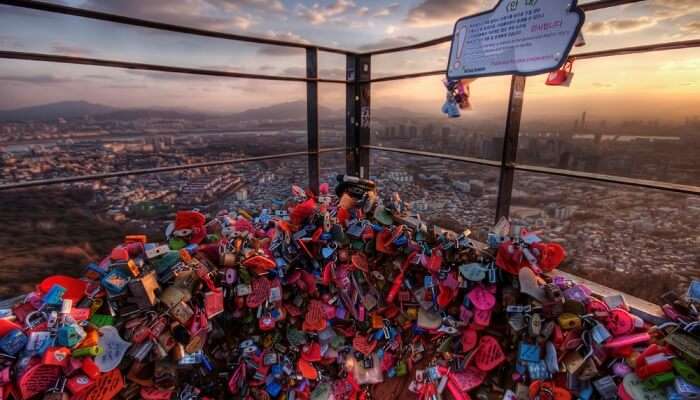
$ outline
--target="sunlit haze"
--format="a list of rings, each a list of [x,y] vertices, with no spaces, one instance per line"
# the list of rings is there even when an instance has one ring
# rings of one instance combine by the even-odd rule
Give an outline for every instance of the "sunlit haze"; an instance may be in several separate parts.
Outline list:
[[[493,7],[493,0],[427,0],[395,1],[179,0],[120,1],[104,0],[53,0],[63,4],[203,28],[327,45],[354,50],[366,50],[418,42],[451,33],[456,18]],[[303,84],[241,80],[22,61],[6,61],[0,65],[0,110],[68,100],[82,100],[121,108],[138,107],[173,108],[225,113],[305,98]],[[0,48],[5,50],[41,52],[223,70],[299,76],[304,73],[304,50],[247,44],[151,30],[0,5]],[[679,122],[696,114],[700,104],[700,50],[688,49],[575,62],[575,76],[570,88],[546,88],[543,77],[528,79],[526,112],[529,117],[561,117],[567,119],[584,109],[600,118],[611,120],[640,118]],[[700,37],[700,2],[693,0],[655,0],[587,13],[584,33],[587,44],[572,53],[690,39]],[[373,85],[373,103],[436,114],[445,93],[438,77]],[[445,68],[449,43],[420,50],[373,58],[373,76]],[[473,85],[474,118],[502,115],[508,85],[502,78],[478,79]],[[335,78],[344,77],[345,57],[321,52],[320,59],[321,76]],[[335,85],[321,85],[322,99],[326,107],[338,110],[344,108],[344,89]]]

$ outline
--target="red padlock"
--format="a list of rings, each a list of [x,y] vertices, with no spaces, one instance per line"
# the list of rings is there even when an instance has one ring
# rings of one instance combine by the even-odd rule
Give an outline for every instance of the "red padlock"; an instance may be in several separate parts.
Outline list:
[[[546,85],[553,86],[567,86],[570,84],[570,80],[573,74],[572,72],[574,59],[569,59],[561,68],[555,71],[550,72],[548,76],[546,81]]]

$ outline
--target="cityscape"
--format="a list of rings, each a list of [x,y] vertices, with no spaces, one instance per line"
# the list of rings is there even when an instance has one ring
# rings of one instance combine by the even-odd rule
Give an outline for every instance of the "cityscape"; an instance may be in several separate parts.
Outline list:
[[[31,287],[47,270],[78,274],[86,264],[104,254],[127,233],[146,233],[157,241],[176,210],[195,208],[212,214],[225,209],[233,212],[284,208],[293,183],[307,185],[306,156],[279,159],[231,164],[163,173],[127,176],[32,189],[1,191],[2,203],[10,205],[1,216],[9,223],[1,241],[7,244],[3,281],[19,283],[4,286],[2,296],[14,295]],[[305,151],[306,141],[303,103],[286,103],[228,118],[190,115],[168,111],[118,111],[78,102],[44,108],[44,119],[0,122],[2,167],[0,181],[6,183],[241,158],[269,154]],[[521,172],[516,175],[511,216],[514,222],[542,232],[545,239],[563,243],[569,254],[563,269],[653,302],[659,295],[700,275],[700,234],[696,231],[700,198]],[[700,162],[692,150],[698,148],[700,120],[694,116],[675,126],[660,126],[659,121],[591,121],[584,111],[568,125],[523,123],[518,160],[530,164],[697,185]],[[458,232],[468,228],[476,238],[484,239],[494,221],[499,175],[499,168],[372,150],[369,176],[377,182],[382,197],[397,191],[415,213],[432,223]],[[371,140],[373,145],[423,150],[495,160],[500,159],[503,125],[492,120],[471,121],[466,129],[432,117],[399,118],[395,111],[374,115]],[[321,122],[322,147],[344,147],[345,125],[341,112],[328,110]],[[321,154],[321,178],[332,185],[345,168],[344,149]],[[17,274],[32,275],[18,280]],[[66,116],[54,115],[62,109]]]

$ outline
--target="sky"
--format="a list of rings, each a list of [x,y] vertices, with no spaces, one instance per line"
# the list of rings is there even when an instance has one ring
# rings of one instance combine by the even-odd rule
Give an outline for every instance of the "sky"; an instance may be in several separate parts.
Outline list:
[[[456,19],[494,7],[495,0],[314,0],[50,0],[57,3],[207,29],[326,45],[362,51],[413,43],[452,33]],[[66,100],[84,100],[119,107],[185,108],[203,111],[231,112],[305,98],[304,84],[231,79],[24,61],[1,60],[0,67],[0,110]],[[165,32],[0,5],[0,49],[48,53],[223,70],[299,76],[304,72],[304,50],[250,44]],[[525,116],[542,119],[556,110],[563,114],[579,113],[584,109],[601,118],[654,118],[679,120],[700,112],[700,74],[700,48],[579,61],[574,66],[575,75],[570,88],[546,87],[542,76],[527,79]],[[583,31],[587,44],[572,53],[700,38],[700,0],[648,0],[635,4],[587,13]],[[445,95],[440,76],[406,81],[377,84],[372,86],[373,105],[401,107],[437,114]],[[449,49],[449,43],[425,49],[373,58],[373,76],[444,69]],[[481,78],[471,84],[475,116],[498,115],[506,106],[508,78]],[[340,55],[320,53],[320,73],[322,77],[343,78],[346,59]],[[324,105],[339,109],[344,106],[345,88],[341,85],[321,84],[320,99]]]

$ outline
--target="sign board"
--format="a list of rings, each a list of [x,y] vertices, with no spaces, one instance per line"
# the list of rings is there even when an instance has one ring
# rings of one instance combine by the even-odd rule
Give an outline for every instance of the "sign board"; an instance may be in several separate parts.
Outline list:
[[[500,0],[493,10],[462,18],[458,20],[455,26],[447,70],[447,78],[451,80],[489,76],[514,74],[521,75],[534,75],[558,69],[566,62],[569,52],[574,44],[586,17],[581,9],[577,7],[577,0]]]

